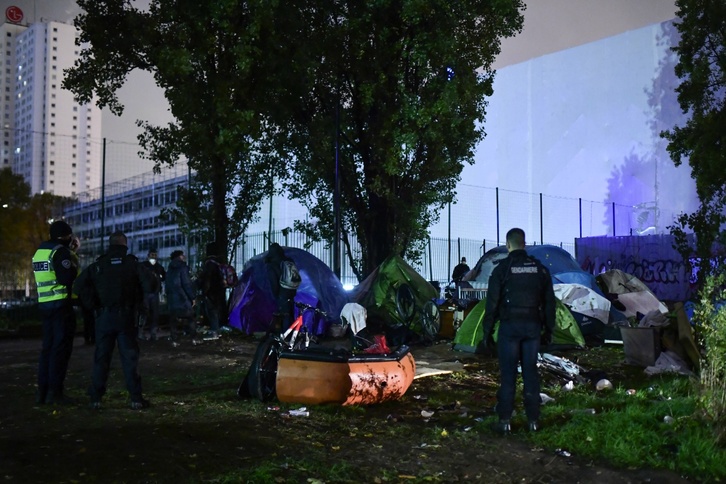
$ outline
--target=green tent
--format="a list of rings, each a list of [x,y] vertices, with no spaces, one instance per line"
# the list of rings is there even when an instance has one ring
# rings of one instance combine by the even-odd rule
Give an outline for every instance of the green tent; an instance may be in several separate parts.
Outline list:
[[[486,298],[476,304],[463,321],[454,338],[454,350],[476,353],[481,352],[480,344],[483,338],[483,329],[482,325],[485,312]],[[557,300],[556,313],[556,326],[553,335],[553,344],[571,347],[585,347],[585,341],[577,323],[569,310],[564,304]],[[496,342],[498,326],[498,321],[495,325],[493,337]]]
[[[380,265],[363,281],[356,286],[351,292],[351,301],[355,302],[366,308],[369,320],[375,319],[389,326],[394,326],[403,322],[398,313],[396,301],[396,294],[399,286],[404,283],[410,285],[417,307],[422,308],[424,304],[437,296],[436,289],[399,256],[390,256]]]

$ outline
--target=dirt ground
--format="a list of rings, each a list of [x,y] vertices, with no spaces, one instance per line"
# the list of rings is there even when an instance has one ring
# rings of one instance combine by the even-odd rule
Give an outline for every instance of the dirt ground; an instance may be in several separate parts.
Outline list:
[[[412,348],[415,359],[433,368],[475,367],[481,379],[467,379],[431,377],[417,378],[401,401],[361,408],[344,428],[333,426],[330,419],[315,418],[323,413],[312,406],[309,417],[293,418],[262,402],[244,402],[246,411],[234,415],[240,405],[234,384],[242,376],[254,353],[255,338],[228,334],[219,340],[173,348],[168,341],[142,342],[141,370],[146,396],[154,406],[141,412],[128,409],[117,355],[114,360],[108,394],[102,411],[91,411],[84,396],[90,377],[93,347],[84,345],[81,337],[76,338],[66,385],[68,394],[79,399],[78,405],[62,406],[34,405],[34,397],[39,338],[2,338],[0,342],[0,477],[4,482],[220,482],[215,477],[234,468],[253,468],[258,457],[275,455],[293,462],[313,453],[331,463],[344,462],[360,470],[359,479],[339,482],[625,483],[676,483],[689,481],[666,471],[617,469],[603,463],[536,448],[527,442],[526,432],[520,430],[505,438],[484,434],[472,446],[470,440],[448,439],[445,444],[426,445],[432,434],[447,429],[469,429],[477,418],[490,416],[496,388],[496,360],[451,350],[451,344]],[[437,408],[435,418],[421,419],[421,411],[427,408],[426,398],[442,381],[453,389],[469,391],[479,408],[460,409],[455,401]],[[193,375],[205,368],[230,374],[229,385],[201,381]],[[155,391],[155,382],[167,380],[178,382],[162,392]],[[281,478],[276,482],[306,482]],[[459,423],[466,412],[469,424]],[[392,424],[399,426],[396,432],[390,432]],[[226,412],[211,409],[224,407]]]

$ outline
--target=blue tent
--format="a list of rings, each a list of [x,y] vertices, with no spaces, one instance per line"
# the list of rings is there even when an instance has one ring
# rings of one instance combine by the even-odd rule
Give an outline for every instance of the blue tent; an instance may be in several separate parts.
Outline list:
[[[304,314],[304,324],[308,331],[316,335],[323,335],[331,323],[339,321],[341,309],[348,301],[348,296],[341,283],[329,267],[309,252],[297,248],[283,247],[285,255],[293,259],[298,267],[302,281],[295,298],[296,301],[305,303],[323,310],[326,314],[325,318],[318,317],[309,311]],[[230,325],[239,329],[248,334],[265,331],[269,328],[275,306],[264,261],[267,251],[254,257],[247,262],[230,299]]]
[[[591,289],[599,295],[604,296],[596,281],[595,276],[583,270],[569,252],[557,246],[546,245],[537,245],[527,246],[526,250],[529,255],[539,260],[550,272],[553,284],[579,284]],[[471,280],[487,284],[492,271],[501,261],[505,259],[508,253],[505,246],[498,246],[486,252],[479,260],[472,271],[473,276]],[[604,328],[603,323],[595,319],[579,313],[570,309],[583,335],[587,336],[602,334]],[[617,320],[616,312],[611,307],[610,321]]]
[[[554,284],[566,283],[571,284],[580,284],[590,288],[599,294],[603,295],[593,275],[583,270],[572,256],[565,250],[557,246],[544,244],[525,247],[528,254],[538,259],[550,272]],[[504,259],[508,253],[505,246],[498,246],[487,251],[479,260],[472,271],[474,275],[471,280],[488,284],[489,277],[494,267]]]

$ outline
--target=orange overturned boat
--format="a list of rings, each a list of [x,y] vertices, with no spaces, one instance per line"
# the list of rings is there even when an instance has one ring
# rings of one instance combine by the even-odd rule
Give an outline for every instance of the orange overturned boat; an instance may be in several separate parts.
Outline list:
[[[415,362],[408,346],[402,345],[397,350],[383,354],[351,354],[347,351],[338,351],[321,348],[310,348],[298,351],[282,351],[278,362],[276,380],[276,396],[280,402],[314,404],[367,405],[399,399],[403,396],[413,381],[415,373]]]

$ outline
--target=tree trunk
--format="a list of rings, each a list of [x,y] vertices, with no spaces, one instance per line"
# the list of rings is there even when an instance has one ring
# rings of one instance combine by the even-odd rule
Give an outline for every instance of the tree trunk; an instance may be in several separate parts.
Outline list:
[[[217,155],[212,161],[212,178],[211,182],[212,188],[212,197],[214,220],[213,219],[214,227],[215,240],[217,247],[217,256],[224,261],[228,261],[228,229],[229,221],[226,204],[227,182],[225,172],[225,160]]]

